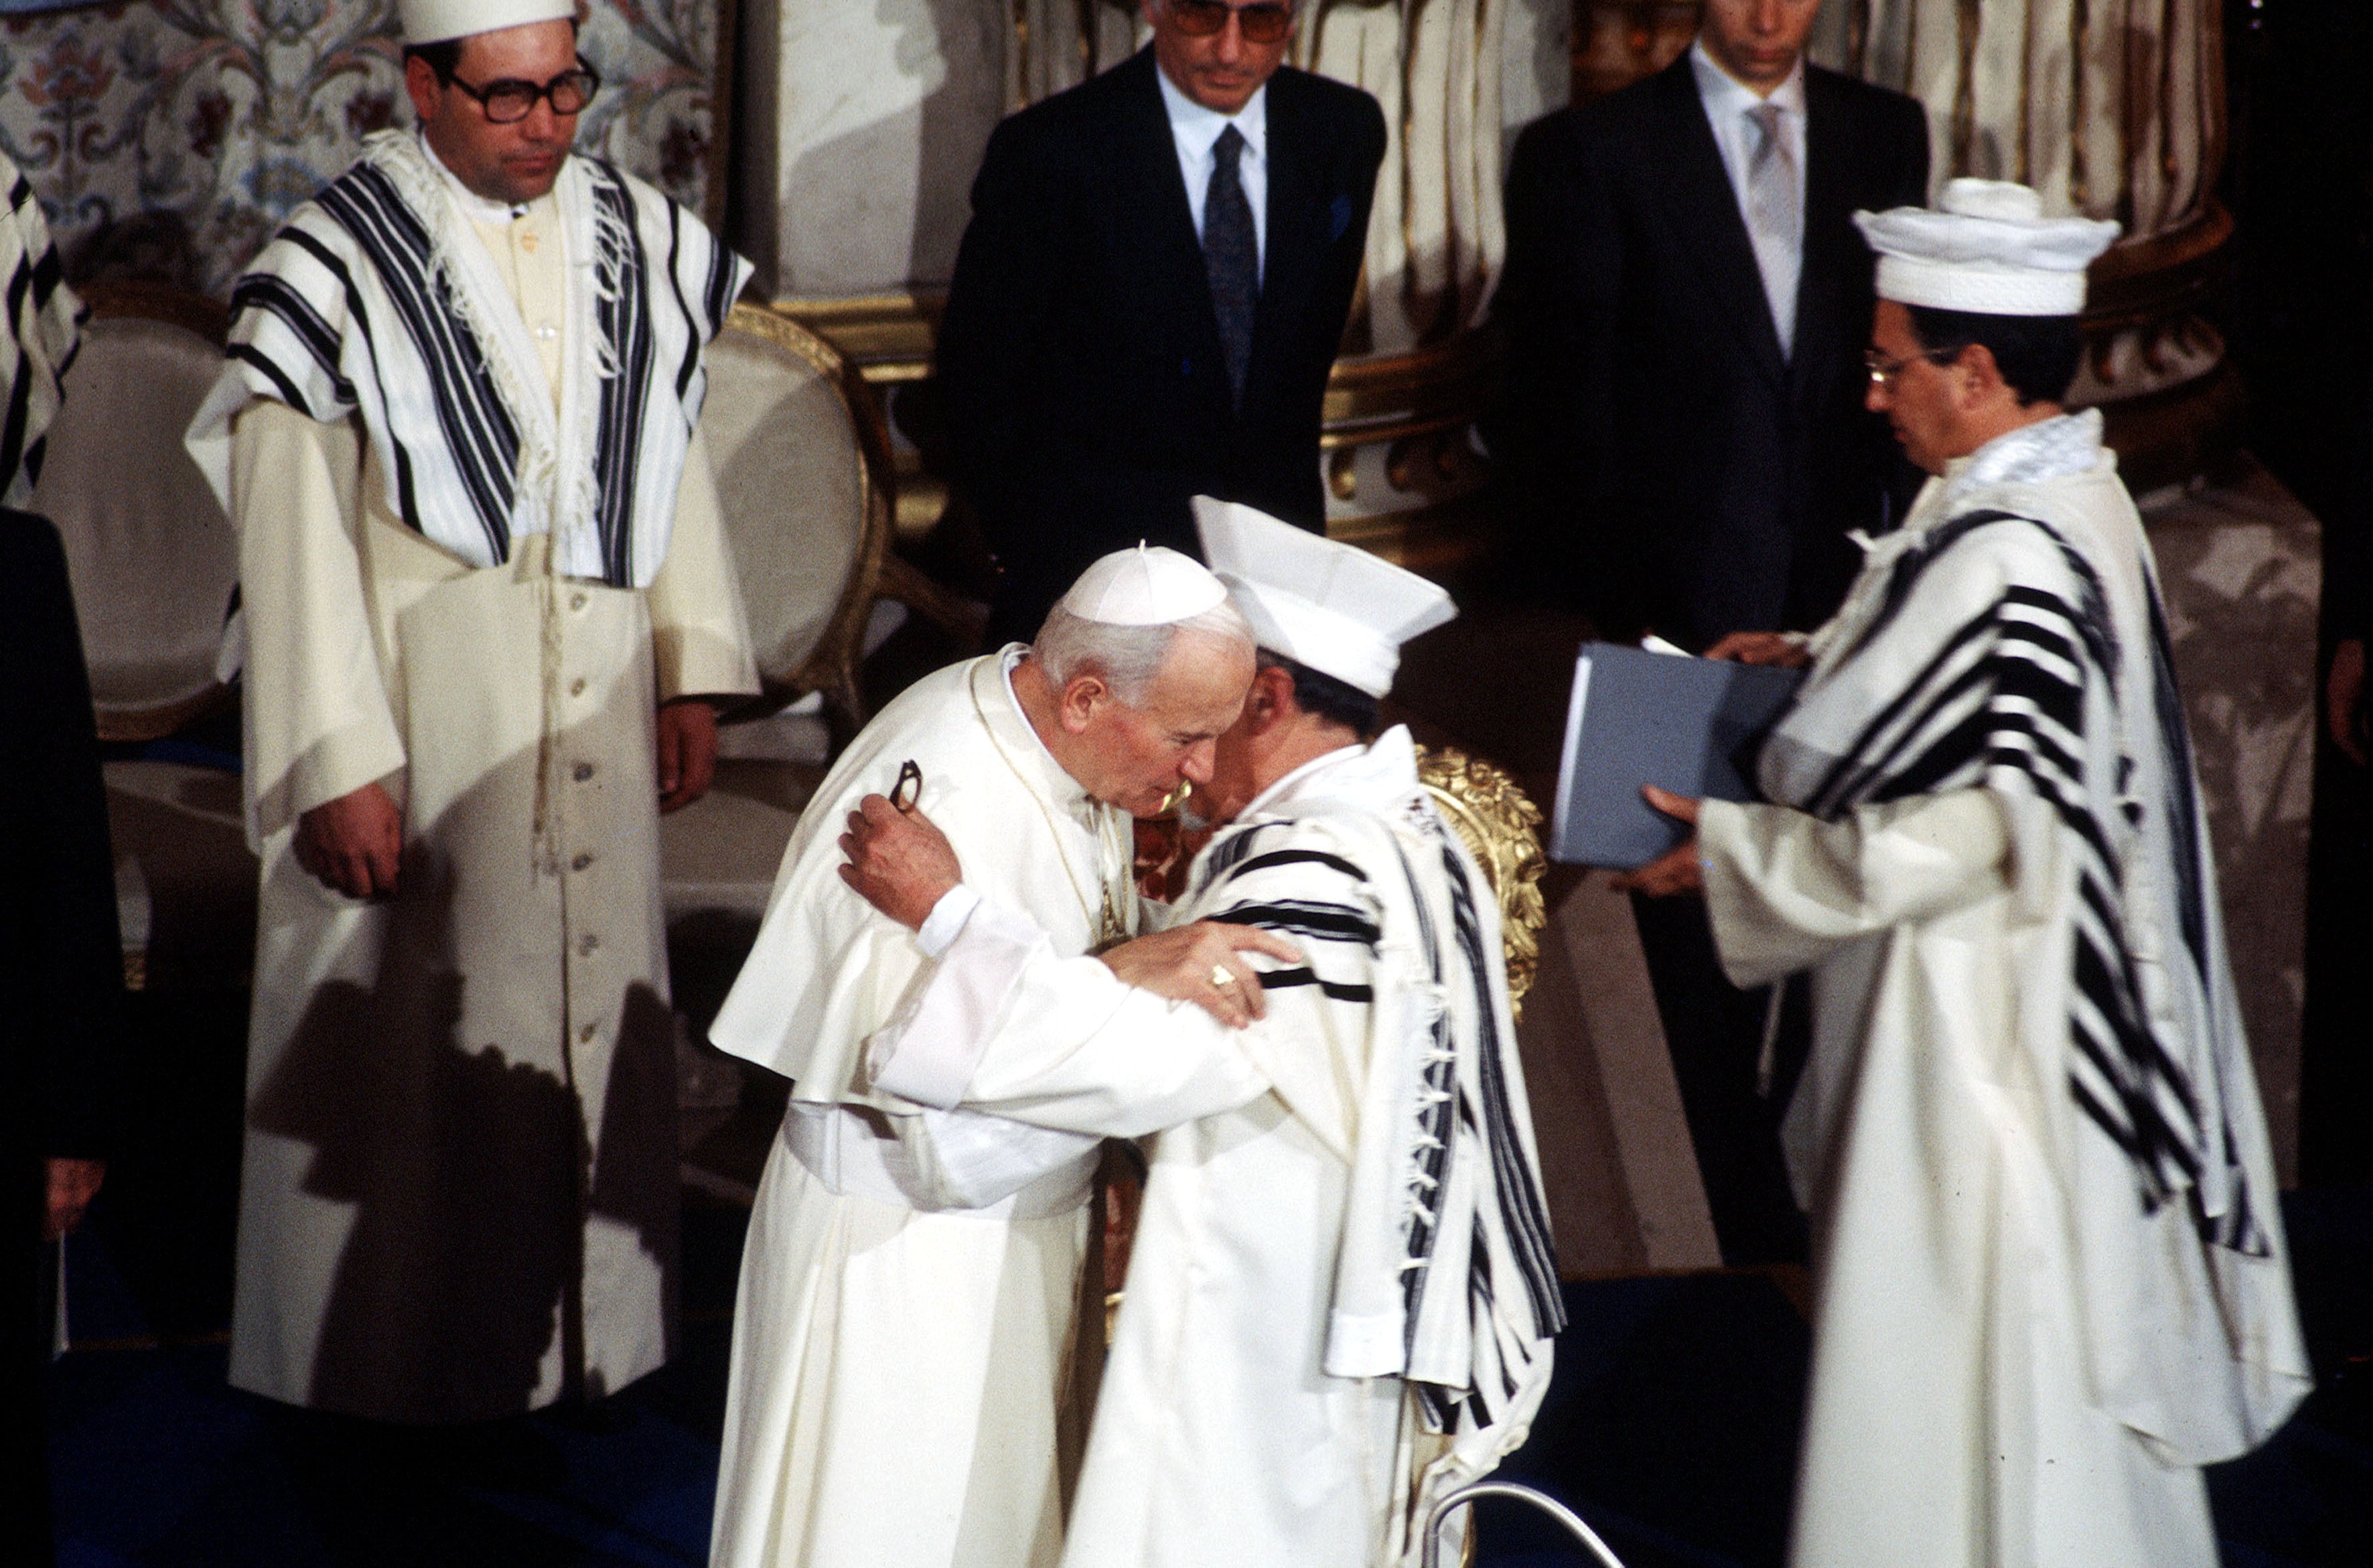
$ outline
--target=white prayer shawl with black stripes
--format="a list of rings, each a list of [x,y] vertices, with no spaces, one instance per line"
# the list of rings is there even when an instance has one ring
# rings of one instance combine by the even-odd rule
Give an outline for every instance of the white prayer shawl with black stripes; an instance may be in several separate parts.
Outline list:
[[[1989,793],[2007,827],[2011,934],[2025,960],[2010,1006],[2019,1053],[2052,1110],[2040,1137],[2065,1232],[2043,1250],[2073,1259],[2071,1289],[2090,1395],[2169,1464],[2210,1464],[2250,1448],[2284,1420],[2305,1388],[2263,1117],[2228,968],[2207,835],[2153,565],[2140,522],[2090,412],[2051,419],[1996,439],[1931,484],[1900,532],[1875,543],[1847,604],[1814,638],[1815,662],[1796,702],[1762,749],[1759,778],[1769,799],[1832,824],[1864,809],[1977,788]]]
[[[8,187],[7,212],[0,226],[0,277],[6,277],[9,332],[0,335],[0,385],[6,388],[6,404],[0,415],[0,504],[18,510],[28,507],[40,472],[45,435],[61,404],[63,380],[78,345],[83,305],[63,280],[61,265],[38,201],[29,182],[6,158],[0,156],[0,178]]]
[[[574,155],[564,162],[555,188],[568,262],[558,413],[535,344],[446,175],[414,135],[391,131],[372,135],[349,170],[300,206],[237,286],[226,374],[193,423],[189,446],[227,498],[230,420],[253,398],[274,399],[325,424],[359,413],[388,486],[388,509],[438,544],[480,568],[507,563],[517,538],[553,532],[555,571],[619,587],[647,587],[665,559],[686,449],[706,390],[700,350],[717,333],[751,269],[688,212],[650,187],[600,160]]]
[[[1407,1518],[1421,1521],[1432,1501],[1487,1471],[1523,1440],[1548,1382],[1553,1338],[1565,1323],[1526,1089],[1508,998],[1498,905],[1489,882],[1419,786],[1409,731],[1397,727],[1363,751],[1338,753],[1281,781],[1212,841],[1198,862],[1181,917],[1264,925],[1303,945],[1310,971],[1264,975],[1266,990],[1314,985],[1340,1017],[1330,1036],[1369,1041],[1368,1071],[1352,1115],[1352,1169],[1322,1367],[1332,1377],[1400,1377],[1416,1392],[1429,1429],[1449,1437],[1449,1450],[1427,1470]],[[1347,925],[1378,944],[1336,977]],[[1291,1081],[1279,1084],[1289,1104],[1298,1098]]]

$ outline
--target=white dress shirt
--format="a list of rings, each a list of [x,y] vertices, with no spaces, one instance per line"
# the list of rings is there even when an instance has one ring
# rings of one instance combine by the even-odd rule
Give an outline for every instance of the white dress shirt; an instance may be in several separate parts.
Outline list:
[[[1215,164],[1213,146],[1225,126],[1234,125],[1246,144],[1237,161],[1240,181],[1252,214],[1257,257],[1266,269],[1266,84],[1257,88],[1236,115],[1227,116],[1193,101],[1158,68],[1156,72],[1184,179],[1195,232],[1201,237],[1208,187]]]
[[[1801,218],[1805,206],[1807,141],[1805,66],[1801,56],[1786,79],[1764,97],[1732,76],[1709,55],[1701,41],[1691,44],[1689,57],[1700,97],[1743,219],[1748,216],[1749,170],[1762,135],[1750,117],[1752,111],[1767,102],[1781,109],[1780,133],[1794,170],[1799,228],[1788,264],[1765,280],[1783,344],[1793,335],[1794,310],[1802,261]]]

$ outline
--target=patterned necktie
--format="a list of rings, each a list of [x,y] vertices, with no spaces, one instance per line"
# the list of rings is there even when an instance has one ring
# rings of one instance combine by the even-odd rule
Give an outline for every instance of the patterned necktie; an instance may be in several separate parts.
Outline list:
[[[1792,354],[1797,288],[1801,268],[1802,216],[1795,159],[1783,133],[1782,108],[1765,101],[1746,111],[1758,135],[1748,168],[1746,214],[1747,225],[1784,359]]]
[[[1202,240],[1225,363],[1234,403],[1241,404],[1251,347],[1259,285],[1257,240],[1252,212],[1242,185],[1238,164],[1246,141],[1234,125],[1225,126],[1212,146],[1214,165],[1207,188]]]

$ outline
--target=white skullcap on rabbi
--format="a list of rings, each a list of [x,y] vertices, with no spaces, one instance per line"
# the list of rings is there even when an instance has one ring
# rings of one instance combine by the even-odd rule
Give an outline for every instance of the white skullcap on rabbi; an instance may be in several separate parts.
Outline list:
[[[399,0],[404,42],[414,45],[424,45],[549,20],[574,20],[577,15],[575,0]]]
[[[1910,306],[1991,315],[2041,317],[2077,315],[2086,306],[2087,266],[2116,240],[2122,229],[2116,222],[2042,216],[2040,197],[2029,186],[1962,177],[1946,183],[1935,208],[1902,207],[1881,213],[1856,212],[1854,221],[1877,256],[1877,297]]]
[[[1232,591],[1261,647],[1381,699],[1389,692],[1399,663],[1399,645],[1455,617],[1456,607],[1440,586],[1363,550],[1289,524],[1247,506],[1197,497],[1192,503],[1206,558]]]
[[[1109,554],[1091,564],[1056,606],[1081,619],[1111,626],[1143,626],[1172,625],[1216,608],[1227,599],[1227,590],[1211,572],[1181,552],[1141,543],[1135,547]]]

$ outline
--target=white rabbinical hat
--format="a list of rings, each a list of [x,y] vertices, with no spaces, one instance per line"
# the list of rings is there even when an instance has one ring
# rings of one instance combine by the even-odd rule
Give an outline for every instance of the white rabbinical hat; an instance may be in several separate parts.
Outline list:
[[[425,45],[549,20],[575,20],[577,13],[575,0],[399,0],[404,42],[413,45]]]
[[[1454,618],[1457,611],[1448,594],[1436,584],[1357,547],[1331,541],[1244,505],[1197,496],[1192,503],[1206,557],[1214,572],[1229,584],[1260,646],[1379,698],[1388,694],[1397,669],[1400,645]]]
[[[1220,606],[1228,597],[1226,587],[1209,570],[1181,552],[1140,543],[1137,546],[1106,555],[1090,565],[1056,606],[1084,620],[1116,626],[1144,626],[1175,624]]]
[[[1981,314],[2030,317],[2072,316],[2081,312],[2086,303],[2087,268],[2122,232],[2118,223],[2075,217],[2045,218],[2039,193],[2022,184],[1960,177],[1946,183],[1935,209],[1906,206],[1881,213],[1856,212],[1854,221],[1877,256],[1877,297],[1907,305]]]

